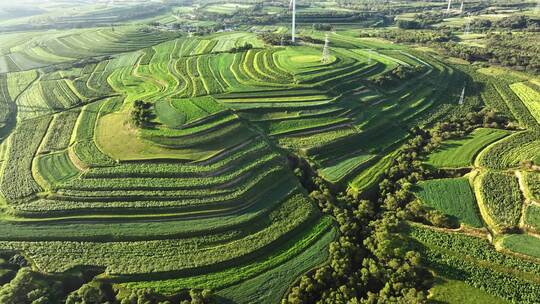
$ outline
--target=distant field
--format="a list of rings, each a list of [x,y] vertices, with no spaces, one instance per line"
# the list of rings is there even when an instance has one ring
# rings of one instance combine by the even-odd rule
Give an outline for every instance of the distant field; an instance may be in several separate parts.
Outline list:
[[[468,136],[464,138],[455,140],[447,140],[433,153],[428,156],[426,163],[439,168],[451,168],[471,166],[477,153],[491,143],[496,141],[510,134],[510,132],[504,130],[481,128],[475,130]]]
[[[467,177],[461,178],[454,178],[434,180],[425,181],[418,184],[418,189],[415,193],[425,205],[436,209],[451,216],[459,222],[474,227],[482,227],[483,225],[479,215],[475,199]]]

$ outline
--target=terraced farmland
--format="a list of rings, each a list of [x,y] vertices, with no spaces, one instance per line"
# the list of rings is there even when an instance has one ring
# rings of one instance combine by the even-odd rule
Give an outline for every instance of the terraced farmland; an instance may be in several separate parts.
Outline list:
[[[296,285],[307,285],[305,275],[315,275],[321,282],[364,263],[380,249],[405,255],[412,265],[421,259],[369,238],[365,244],[359,235],[393,234],[394,222],[413,218],[397,199],[422,201],[420,208],[436,209],[472,234],[491,232],[500,246],[523,255],[520,239],[536,245],[531,236],[539,231],[538,190],[539,141],[534,99],[536,87],[528,82],[485,81],[492,85],[466,96],[464,104],[459,103],[462,84],[473,85],[472,73],[429,51],[360,37],[347,29],[327,33],[331,42],[329,61],[321,62],[323,33],[315,30],[302,31],[304,42],[294,45],[270,45],[253,32],[225,30],[220,33],[187,33],[152,22],[148,25],[131,24],[30,33],[27,40],[6,36],[6,49],[0,58],[0,250],[19,254],[39,272],[60,275],[92,270],[93,282],[110,283],[118,290],[152,291],[175,297],[179,294],[211,290],[224,303],[278,303]],[[463,281],[499,295],[481,279],[487,272],[484,261],[504,270],[515,262],[481,241],[469,236],[448,234],[413,224],[409,234],[421,244],[431,266],[438,267],[435,255],[443,255],[453,261],[460,243],[480,250],[462,267],[479,270]],[[493,124],[472,130],[464,137],[445,140],[428,156],[429,146],[403,157],[402,151],[416,141],[418,146],[430,140],[426,131],[442,120],[456,121],[465,113],[477,111],[488,94],[512,124]],[[231,15],[257,5],[213,4],[202,6],[201,13]],[[537,294],[534,283],[522,283],[523,290],[514,290],[505,298],[529,300]],[[382,286],[381,278],[369,273],[383,260],[355,273]],[[392,206],[392,197],[375,197],[379,190],[404,187]],[[383,212],[397,213],[380,233],[375,224]],[[519,270],[518,277],[534,277],[538,266],[532,262]],[[405,158],[417,172],[402,177],[397,164]],[[344,13],[331,17],[344,21],[358,17]],[[515,277],[497,273],[497,284]],[[352,247],[352,242],[363,243],[366,247]],[[307,12],[302,18],[319,18]],[[462,177],[464,167],[473,172]],[[450,250],[441,249],[441,242],[450,246]],[[343,287],[353,281],[343,279]],[[387,179],[397,177],[394,185]],[[420,154],[425,162],[415,160]]]

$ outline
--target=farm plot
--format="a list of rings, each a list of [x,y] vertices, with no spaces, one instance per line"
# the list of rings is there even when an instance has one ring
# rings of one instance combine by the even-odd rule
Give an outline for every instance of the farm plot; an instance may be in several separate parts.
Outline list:
[[[540,92],[539,92],[523,83],[516,83],[509,86],[514,92],[525,105],[527,107],[531,114],[535,118],[538,123],[540,123]]]
[[[528,172],[527,171],[520,173],[523,175],[525,183],[526,188],[525,191],[526,197],[531,200],[538,202],[540,202],[540,173],[534,172]]]
[[[525,211],[525,224],[531,227],[536,231],[540,232],[540,206],[536,204],[530,204]]]
[[[480,210],[485,221],[491,226],[497,229],[511,228],[517,226],[520,218],[523,204],[523,199],[515,176],[502,173],[490,172],[484,172],[475,181],[475,190],[477,198],[479,202]]]
[[[37,184],[32,175],[32,160],[49,126],[50,119],[47,115],[33,120],[27,120],[19,124],[14,133],[10,137],[7,158],[3,170],[0,184],[0,188],[5,198],[11,201],[18,201],[32,196],[41,191],[41,187]]]
[[[510,134],[508,131],[502,130],[481,128],[472,132],[469,136],[455,140],[447,140],[433,153],[428,156],[426,163],[435,167],[442,168],[454,168],[471,166],[477,154],[488,145]]]
[[[464,177],[462,178],[457,178],[441,179],[424,181],[418,184],[418,188],[416,194],[420,199],[424,205],[438,210],[452,217],[459,222],[474,227],[481,227],[483,226],[476,203],[473,192],[469,184],[468,178]]]
[[[507,169],[519,167],[521,162],[526,161],[531,161],[535,163],[540,163],[540,140],[536,131],[523,131],[511,135],[496,142],[480,152],[475,162],[476,165],[493,169]]]
[[[501,244],[505,249],[525,255],[540,259],[540,238],[524,234],[515,234],[506,236],[502,239]]]

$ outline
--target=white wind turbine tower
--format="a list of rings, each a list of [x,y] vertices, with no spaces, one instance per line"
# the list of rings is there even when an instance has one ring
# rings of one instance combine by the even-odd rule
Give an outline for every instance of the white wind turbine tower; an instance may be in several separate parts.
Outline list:
[[[461,3],[460,9],[460,13],[463,13],[464,9],[464,0],[462,0]]]
[[[296,0],[291,0],[290,3],[289,7],[290,11],[292,8],[292,42],[294,45],[296,38]]]
[[[449,13],[450,12],[452,0],[448,0],[448,4],[446,12]]]

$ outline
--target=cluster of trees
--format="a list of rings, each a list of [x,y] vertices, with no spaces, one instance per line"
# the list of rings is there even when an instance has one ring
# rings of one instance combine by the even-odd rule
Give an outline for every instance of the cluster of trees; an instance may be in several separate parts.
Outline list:
[[[437,48],[441,49],[450,56],[461,58],[470,62],[480,61],[511,67],[520,70],[525,70],[536,74],[540,73],[540,58],[538,54],[540,51],[540,32],[489,32],[485,38],[485,47],[481,47],[462,43],[459,43],[459,39],[450,31],[446,30],[380,30],[361,34],[362,37],[377,37],[382,38],[400,43],[412,43],[427,44]],[[478,20],[476,24],[471,26],[478,26]]]
[[[147,289],[134,290],[126,289],[117,290],[108,282],[89,281],[99,272],[79,272],[50,275],[34,271],[29,267],[23,267],[17,270],[16,276],[0,287],[0,303],[35,304],[63,303],[68,304],[138,304],[142,303],[149,304],[208,304],[215,303],[215,298],[212,291],[207,289],[201,290],[197,289],[187,290],[174,295],[162,295]]]
[[[405,229],[405,220],[414,220],[442,227],[450,227],[454,224],[449,217],[436,210],[426,208],[417,201],[411,191],[413,184],[438,175],[422,164],[420,158],[436,149],[443,140],[465,135],[480,126],[509,125],[505,118],[492,110],[484,109],[440,123],[430,130],[415,128],[411,130],[411,138],[402,148],[390,167],[386,171],[380,183],[377,198],[373,200],[359,199],[355,194],[334,193],[327,185],[304,160],[294,160],[295,172],[304,187],[310,191],[310,197],[316,202],[323,213],[333,216],[339,226],[340,238],[330,245],[330,261],[325,265],[300,278],[283,300],[282,304],[315,303],[427,303],[426,291],[433,283],[431,274],[422,263],[421,255],[407,246],[409,241],[402,233]]]
[[[265,32],[258,35],[260,39],[264,41],[266,44],[273,45],[289,45],[292,43],[291,40],[292,38],[290,34],[281,34],[269,32]]]
[[[530,17],[522,15],[514,15],[502,18],[494,23],[495,26],[500,28],[517,29],[523,29],[527,28],[536,29],[540,29],[540,21],[532,19]]]
[[[404,223],[392,212],[386,212],[371,201],[359,199],[349,194],[333,193],[325,182],[317,176],[304,160],[296,161],[295,172],[304,186],[311,191],[310,196],[319,206],[323,213],[333,216],[339,227],[340,237],[329,246],[330,261],[324,266],[301,277],[281,303],[334,303],[338,304],[353,303],[425,303],[427,299],[424,290],[431,284],[431,275],[422,265],[419,253],[407,249],[407,240],[401,233]]]
[[[230,51],[231,53],[235,53],[240,52],[247,51],[253,48],[253,45],[249,43],[245,43],[243,46],[235,47],[231,48]]]
[[[385,86],[396,84],[403,80],[411,78],[423,72],[424,70],[423,66],[417,66],[411,67],[400,65],[395,68],[389,72],[379,76],[375,77],[372,81],[375,85],[384,87]]]
[[[509,33],[491,33],[486,36],[486,47],[477,47],[469,45],[452,42],[446,43],[441,45],[449,55],[461,58],[470,61],[483,61],[491,63],[515,68],[521,70],[526,70],[533,73],[540,73],[540,58],[538,55],[540,51],[540,33]]]
[[[457,40],[457,36],[453,35],[451,31],[445,30],[381,30],[379,31],[374,31],[365,33],[361,33],[361,37],[377,37],[382,38],[400,43],[423,43],[442,42],[446,42],[450,41]]]
[[[140,100],[136,100],[133,104],[133,107],[130,113],[130,120],[133,125],[140,128],[146,127],[150,125],[155,116],[152,110],[153,106],[153,103]]]
[[[536,31],[540,29],[540,21],[538,20],[532,19],[527,16],[519,15],[513,15],[511,16],[505,17],[493,22],[489,19],[477,18],[471,21],[470,26],[471,29],[477,31],[482,31],[484,32],[493,29],[519,29],[523,30]]]
[[[314,30],[323,31],[330,31],[334,28],[333,27],[331,24],[325,23],[314,23],[312,26],[312,27]]]
[[[401,29],[424,29],[429,27],[429,24],[422,21],[399,19],[401,20],[397,20],[396,23],[397,27]]]
[[[157,293],[149,289],[125,290],[114,290],[110,283],[96,282],[92,282],[82,285],[79,289],[69,294],[64,304],[100,304],[104,303],[109,304],[138,304],[142,303],[149,304],[208,304],[215,303],[212,290],[204,289],[205,290],[194,289],[173,295],[167,296]]]

